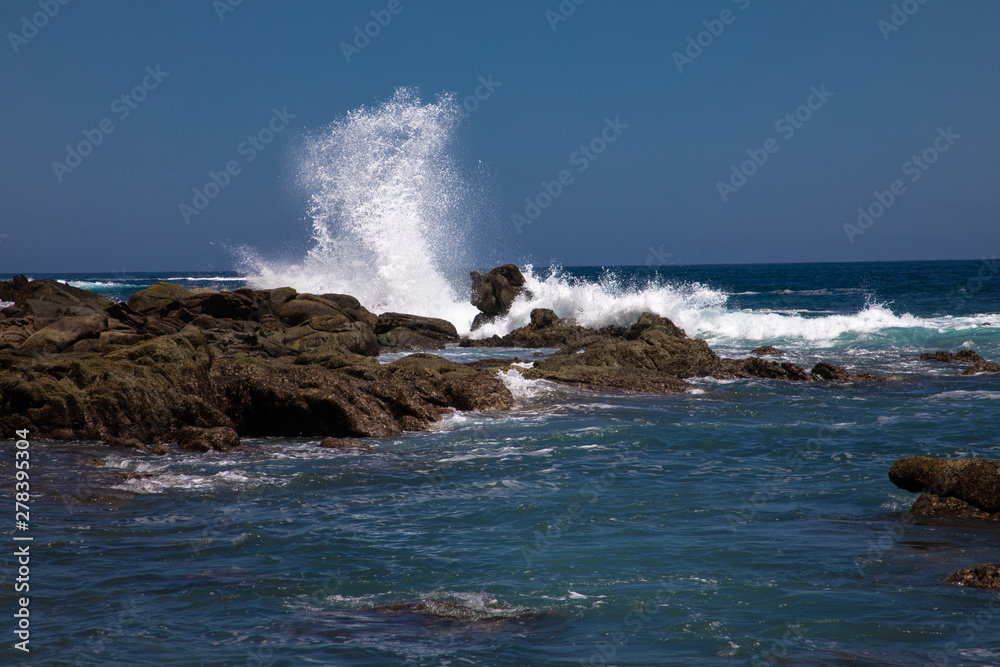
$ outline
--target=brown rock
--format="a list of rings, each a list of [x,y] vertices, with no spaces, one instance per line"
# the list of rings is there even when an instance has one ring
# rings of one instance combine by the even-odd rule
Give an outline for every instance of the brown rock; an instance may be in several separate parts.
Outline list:
[[[96,314],[62,317],[54,321],[33,334],[20,345],[19,349],[26,351],[48,353],[60,352],[79,340],[86,338],[96,338],[107,329],[108,316],[103,313]]]
[[[1000,365],[993,362],[983,361],[977,363],[963,372],[962,375],[975,375],[985,373],[1000,373]]]
[[[949,460],[918,456],[899,459],[890,467],[889,478],[897,487],[913,492],[927,492],[943,497],[958,498],[988,513],[1000,513],[1000,462],[987,459],[971,459]]]
[[[325,448],[330,448],[342,450],[351,450],[372,451],[371,445],[362,441],[330,437],[322,440],[319,446]]]
[[[227,427],[204,428],[191,426],[185,426],[178,431],[177,438],[177,443],[180,448],[188,450],[204,452],[214,450],[226,452],[231,451],[239,447],[240,441],[239,436],[234,429]]]
[[[919,356],[921,360],[931,360],[949,363],[959,362],[970,363],[974,364],[980,362],[985,361],[975,350],[963,349],[956,353],[952,353],[945,351],[940,351],[932,353],[923,353]]]
[[[949,497],[943,497],[930,493],[922,493],[913,504],[910,513],[917,515],[954,516],[969,517],[1000,521],[1000,513],[991,513],[985,512],[976,507],[957,498]]]
[[[521,292],[525,284],[525,279],[516,265],[506,264],[495,268],[484,274],[477,271],[471,271],[472,288],[471,303],[485,315],[494,316],[507,313],[512,303]]]
[[[756,348],[750,352],[751,354],[759,356],[782,356],[787,353],[771,345],[765,345]]]
[[[972,568],[965,569],[961,569],[948,576],[945,581],[962,586],[972,587],[992,591],[1000,591],[1000,564],[987,563],[978,565]]]
[[[390,312],[378,316],[375,332],[382,342],[391,343],[384,346],[402,349],[443,349],[446,344],[459,342],[459,336],[453,324],[442,319]]]

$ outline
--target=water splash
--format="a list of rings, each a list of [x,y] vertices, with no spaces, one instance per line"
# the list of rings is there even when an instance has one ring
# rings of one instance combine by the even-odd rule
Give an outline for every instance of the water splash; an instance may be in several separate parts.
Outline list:
[[[415,89],[399,88],[391,99],[374,109],[362,107],[345,115],[308,139],[300,158],[299,181],[310,194],[309,212],[312,222],[312,245],[301,263],[269,264],[252,251],[242,250],[242,270],[251,286],[258,289],[289,285],[305,293],[350,293],[375,313],[397,311],[444,318],[466,332],[477,311],[468,301],[469,242],[470,189],[462,177],[451,149],[462,109],[453,96],[440,96],[434,103],[422,104]]]

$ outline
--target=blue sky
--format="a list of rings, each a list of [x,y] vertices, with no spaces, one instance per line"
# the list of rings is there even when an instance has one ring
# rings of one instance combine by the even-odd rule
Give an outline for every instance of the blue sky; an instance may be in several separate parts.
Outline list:
[[[247,245],[289,259],[305,252],[309,242],[306,195],[294,185],[295,157],[305,135],[357,107],[378,105],[401,86],[416,86],[427,101],[446,91],[466,99],[485,80],[494,82],[459,130],[457,151],[482,193],[479,260],[571,265],[956,259],[995,255],[1000,248],[1000,85],[1000,4],[986,0],[822,1],[703,0],[698,2],[634,1],[437,2],[412,0],[266,2],[262,0],[105,1],[9,0],[0,5],[0,85],[4,93],[0,171],[0,272],[229,270],[232,246]],[[186,225],[178,207],[233,159],[240,168],[208,206]],[[573,179],[530,224],[517,227],[511,219],[567,169]],[[374,16],[391,20],[348,60],[343,49]],[[249,160],[244,140],[270,125],[280,131]],[[65,146],[89,141],[97,145],[73,167]],[[873,215],[858,226],[859,207]]]

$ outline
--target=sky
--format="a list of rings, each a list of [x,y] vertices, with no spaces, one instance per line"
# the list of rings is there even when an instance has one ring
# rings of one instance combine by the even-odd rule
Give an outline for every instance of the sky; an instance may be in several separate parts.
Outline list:
[[[1000,39],[1000,3],[983,0],[701,0],[697,1],[507,0],[502,2],[186,0],[160,1],[5,0],[0,7],[0,91],[0,273],[225,270],[234,268],[233,247],[249,246],[268,256],[295,258],[309,248],[308,194],[295,185],[296,161],[306,136],[359,107],[379,105],[401,87],[415,87],[428,103],[444,92],[456,95],[469,112],[457,132],[454,151],[478,190],[475,260],[482,269],[504,261],[562,266],[963,259],[994,256],[1000,249]],[[223,185],[196,215],[183,214],[213,172]]]

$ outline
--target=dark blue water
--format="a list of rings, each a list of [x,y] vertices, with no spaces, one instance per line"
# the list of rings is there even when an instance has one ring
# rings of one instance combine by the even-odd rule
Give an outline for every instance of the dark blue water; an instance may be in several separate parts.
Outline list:
[[[994,524],[907,516],[914,495],[895,489],[885,474],[895,458],[913,455],[1000,458],[1000,376],[958,377],[963,367],[918,360],[919,352],[972,346],[988,359],[1000,360],[1000,325],[1000,296],[1000,276],[976,262],[878,264],[660,267],[651,287],[647,268],[565,270],[559,279],[582,303],[588,285],[615,283],[622,300],[667,284],[662,310],[723,351],[744,352],[766,342],[784,347],[796,364],[822,359],[892,375],[895,381],[867,386],[695,380],[705,392],[666,397],[582,392],[507,376],[519,404],[509,413],[452,415],[430,432],[374,441],[373,454],[322,450],[314,440],[250,440],[241,454],[126,455],[89,443],[33,443],[32,648],[32,665],[637,665],[1000,665],[1000,597],[943,583],[954,569],[1000,560],[1000,532]],[[124,278],[101,289],[118,296],[173,274]],[[63,276],[76,284],[117,281],[113,276]],[[474,359],[476,350],[453,349],[445,356]],[[5,660],[14,665],[20,657],[4,647]],[[8,556],[5,581],[14,578]]]

